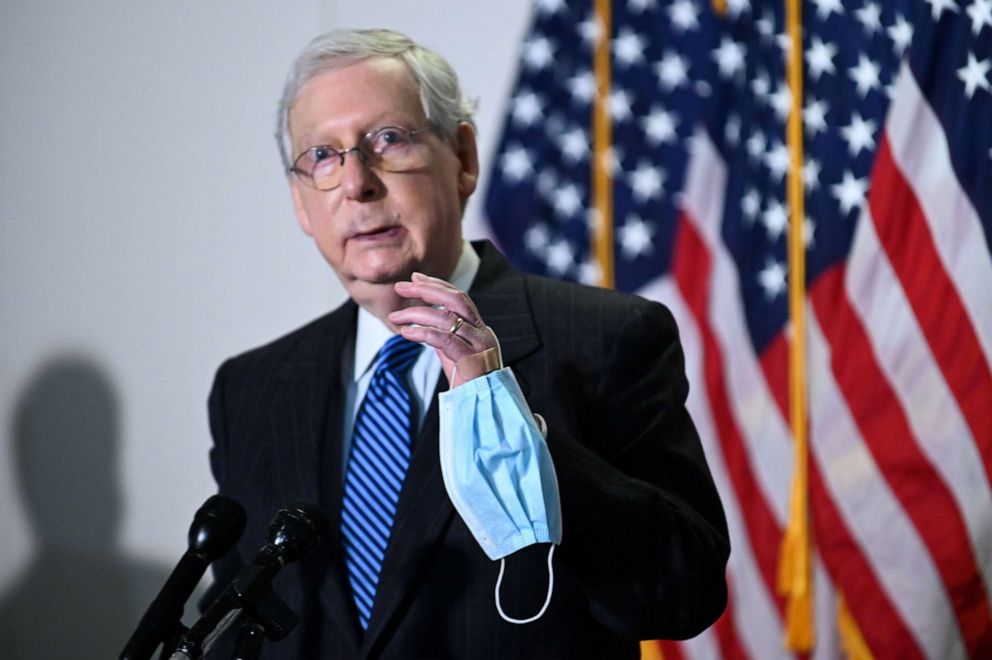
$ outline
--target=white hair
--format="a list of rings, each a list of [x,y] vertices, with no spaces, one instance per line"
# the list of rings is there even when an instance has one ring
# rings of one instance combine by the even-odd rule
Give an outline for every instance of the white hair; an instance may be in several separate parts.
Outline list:
[[[414,42],[403,34],[389,30],[376,29],[372,30],[336,30],[321,35],[312,40],[295,61],[285,84],[278,111],[276,138],[284,166],[287,172],[292,165],[291,142],[289,131],[289,114],[302,88],[311,80],[321,74],[373,57],[391,57],[403,61],[409,68],[418,87],[424,112],[433,127],[446,139],[454,138],[458,124],[465,121],[474,127],[475,101],[466,98],[462,93],[457,76],[449,63],[436,53]]]

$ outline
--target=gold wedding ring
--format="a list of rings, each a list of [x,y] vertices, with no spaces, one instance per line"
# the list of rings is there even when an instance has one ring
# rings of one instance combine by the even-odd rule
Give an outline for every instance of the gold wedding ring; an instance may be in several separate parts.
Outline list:
[[[464,319],[459,316],[449,330],[448,333],[454,336],[460,328],[464,324]]]

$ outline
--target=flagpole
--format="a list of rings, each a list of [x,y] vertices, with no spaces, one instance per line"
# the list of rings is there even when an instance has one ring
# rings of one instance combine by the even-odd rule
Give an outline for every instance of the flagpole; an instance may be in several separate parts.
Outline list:
[[[790,45],[787,63],[787,79],[793,102],[786,128],[790,159],[790,166],[787,184],[787,198],[790,212],[788,242],[788,283],[790,324],[789,361],[789,414],[794,442],[795,462],[790,498],[789,520],[781,550],[778,581],[780,590],[786,597],[786,646],[793,651],[807,652],[812,649],[814,641],[811,564],[811,539],[809,519],[808,433],[806,364],[805,289],[806,276],[804,223],[803,150],[802,106],[803,98],[802,61],[802,21],[800,0],[786,0],[786,27]]]
[[[596,93],[593,109],[593,153],[592,165],[593,249],[599,271],[599,282],[602,287],[611,288],[615,287],[613,241],[613,192],[612,169],[612,130],[608,104],[611,87],[611,54],[610,50],[611,18],[610,0],[596,0],[594,8],[598,32],[595,46],[593,67],[596,85]]]

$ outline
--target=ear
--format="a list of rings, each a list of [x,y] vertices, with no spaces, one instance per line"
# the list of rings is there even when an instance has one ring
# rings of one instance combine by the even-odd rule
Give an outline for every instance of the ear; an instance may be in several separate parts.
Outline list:
[[[291,176],[288,181],[293,201],[294,210],[300,227],[308,236],[313,236],[313,232],[309,217],[302,199],[303,192],[301,188],[302,184]]]
[[[458,177],[458,190],[460,198],[464,201],[475,191],[477,185],[479,173],[479,164],[475,132],[472,126],[466,122],[460,122],[456,130],[455,141],[455,148],[460,166]]]

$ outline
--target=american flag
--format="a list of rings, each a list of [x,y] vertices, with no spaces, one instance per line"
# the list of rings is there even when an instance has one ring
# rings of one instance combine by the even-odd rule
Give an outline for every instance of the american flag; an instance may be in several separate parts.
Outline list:
[[[802,90],[786,83],[786,61],[791,51],[784,2],[727,0],[719,15],[694,0],[612,1],[610,114],[613,147],[602,156],[612,168],[615,286],[666,302],[679,320],[692,390],[689,403],[726,508],[731,531],[730,603],[721,621],[697,638],[680,644],[643,645],[644,654],[670,658],[795,657],[784,645],[787,606],[775,583],[795,464],[789,401],[789,349],[794,336],[788,301],[790,212],[785,187],[794,167],[785,128],[795,99],[802,111],[804,208],[801,237],[805,248],[803,388],[808,399],[809,495],[815,640],[809,657],[992,658],[992,144],[992,0],[812,0],[802,5]],[[591,0],[537,0],[486,197],[486,216],[503,251],[527,271],[596,284],[603,273],[593,253],[591,199],[593,47],[601,32]]]

